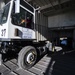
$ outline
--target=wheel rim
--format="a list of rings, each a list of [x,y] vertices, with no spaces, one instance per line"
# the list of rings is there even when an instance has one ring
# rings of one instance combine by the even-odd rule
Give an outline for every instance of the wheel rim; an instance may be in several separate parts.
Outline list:
[[[36,53],[34,52],[29,52],[27,55],[26,60],[27,64],[33,64],[35,62],[36,58]]]

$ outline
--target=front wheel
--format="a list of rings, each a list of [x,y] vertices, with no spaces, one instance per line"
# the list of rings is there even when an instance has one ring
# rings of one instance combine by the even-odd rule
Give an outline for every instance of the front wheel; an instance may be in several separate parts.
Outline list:
[[[28,69],[32,67],[36,62],[37,58],[37,52],[35,48],[31,46],[27,46],[23,48],[19,53],[18,59],[18,63],[19,67],[23,68],[24,69]]]

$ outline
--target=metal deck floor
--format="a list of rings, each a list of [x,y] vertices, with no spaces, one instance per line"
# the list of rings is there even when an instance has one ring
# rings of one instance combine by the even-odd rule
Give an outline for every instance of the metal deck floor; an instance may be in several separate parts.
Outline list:
[[[26,70],[19,68],[17,64],[17,60],[16,59],[12,59],[12,60],[6,62],[0,66],[0,75],[75,75],[75,51],[71,51],[73,52],[65,52],[67,53],[60,52],[48,55],[49,56],[44,56],[35,66],[28,70]]]

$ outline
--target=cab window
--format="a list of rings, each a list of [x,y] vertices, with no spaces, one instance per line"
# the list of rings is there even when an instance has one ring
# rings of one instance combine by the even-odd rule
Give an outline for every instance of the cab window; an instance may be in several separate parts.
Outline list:
[[[12,17],[12,24],[24,27],[28,28],[32,28],[33,26],[33,15],[24,9],[20,7],[20,13],[16,14],[14,12],[14,8],[12,12],[13,12]]]

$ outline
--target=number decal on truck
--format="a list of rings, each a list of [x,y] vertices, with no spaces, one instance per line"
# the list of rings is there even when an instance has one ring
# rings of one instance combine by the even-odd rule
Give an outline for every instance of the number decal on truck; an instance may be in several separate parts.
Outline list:
[[[6,33],[6,29],[2,29],[1,32],[1,36],[5,36]]]

